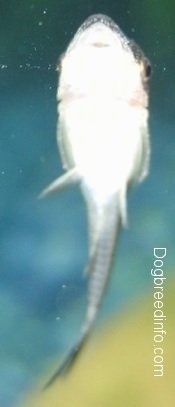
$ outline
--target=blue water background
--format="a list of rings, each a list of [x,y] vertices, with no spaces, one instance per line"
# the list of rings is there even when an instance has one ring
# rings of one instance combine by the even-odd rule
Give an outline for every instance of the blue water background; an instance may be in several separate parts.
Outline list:
[[[0,49],[0,229],[0,407],[15,407],[21,396],[35,384],[38,378],[47,368],[50,363],[68,350],[78,336],[85,309],[86,283],[82,272],[87,260],[87,234],[85,206],[78,188],[72,188],[59,195],[50,197],[42,201],[36,198],[45,186],[63,172],[56,145],[56,101],[57,73],[55,69],[59,55],[64,51],[73,34],[86,17],[95,12],[102,12],[111,16],[129,36],[134,38],[142,47],[152,62],[153,72],[150,90],[150,126],[152,150],[150,175],[143,184],[132,191],[128,200],[129,228],[122,232],[110,285],[99,318],[102,322],[110,316],[131,308],[132,304],[140,300],[150,289],[152,282],[150,271],[153,265],[153,247],[167,247],[165,269],[167,280],[174,272],[174,263],[175,165],[175,121],[174,40],[175,28],[170,1],[169,8],[159,1],[159,9],[153,6],[151,0],[140,6],[140,1],[72,1],[28,1],[20,2],[16,0],[6,2],[0,1],[0,30],[1,34]]]

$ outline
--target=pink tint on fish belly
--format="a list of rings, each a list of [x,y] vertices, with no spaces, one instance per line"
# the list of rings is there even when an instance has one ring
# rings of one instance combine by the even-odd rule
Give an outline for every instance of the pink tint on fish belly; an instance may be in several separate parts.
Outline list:
[[[135,64],[135,60],[131,53],[123,52],[123,48],[121,45],[121,41],[115,39],[113,46],[103,47],[96,52],[96,47],[93,45],[89,45],[85,47],[79,47],[76,52],[71,51],[64,56],[62,63],[62,72],[60,78],[60,86],[58,90],[58,100],[63,101],[71,101],[75,98],[84,99],[88,97],[99,99],[113,98],[117,101],[121,101],[124,103],[128,103],[132,106],[138,106],[147,107],[148,101],[147,92],[144,90],[140,75],[140,66]],[[128,72],[130,69],[130,74],[128,77]]]
[[[146,108],[148,104],[148,99],[146,94],[144,94],[140,91],[136,92],[135,96],[127,100],[117,97],[115,99],[116,103],[119,102],[128,104],[131,107],[136,107],[140,108],[144,107]],[[75,91],[70,91],[66,92],[65,93],[62,97],[63,101],[67,103],[71,103],[75,101],[81,99],[79,100],[87,99],[91,98],[87,92]]]

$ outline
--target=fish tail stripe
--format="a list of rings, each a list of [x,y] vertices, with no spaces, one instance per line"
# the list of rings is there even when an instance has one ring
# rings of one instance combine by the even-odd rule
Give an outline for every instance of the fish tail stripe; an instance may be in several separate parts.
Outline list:
[[[89,283],[88,296],[88,303],[87,316],[85,326],[85,331],[89,330],[94,321],[99,307],[103,298],[104,292],[105,292],[110,274],[117,239],[121,222],[121,217],[119,211],[119,207],[116,203],[116,196],[115,199],[115,203],[113,202],[104,209],[104,213],[100,216],[103,216],[103,222],[100,221],[102,226],[93,256],[90,260],[88,270],[88,274],[90,279]]]

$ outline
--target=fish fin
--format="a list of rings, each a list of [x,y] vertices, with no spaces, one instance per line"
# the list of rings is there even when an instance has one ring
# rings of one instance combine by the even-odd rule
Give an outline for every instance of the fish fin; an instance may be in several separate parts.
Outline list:
[[[80,179],[79,174],[78,176],[77,168],[73,168],[62,175],[55,180],[47,187],[40,193],[39,198],[44,198],[49,195],[60,191],[73,184],[78,182]]]
[[[87,339],[87,335],[82,335],[79,340],[76,344],[70,351],[68,355],[63,362],[60,367],[56,371],[45,385],[43,388],[43,390],[44,390],[51,386],[55,381],[55,380],[61,376],[61,377],[67,374],[75,362],[80,351],[83,346],[86,339]]]

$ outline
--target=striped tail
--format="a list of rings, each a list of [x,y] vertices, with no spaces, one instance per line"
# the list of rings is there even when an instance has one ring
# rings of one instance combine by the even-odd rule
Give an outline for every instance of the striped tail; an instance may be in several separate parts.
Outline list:
[[[90,333],[106,289],[112,266],[115,249],[121,223],[120,206],[119,201],[115,194],[103,207],[99,207],[93,203],[93,211],[92,208],[92,203],[88,202],[88,210],[90,234],[90,246],[89,261],[87,271],[89,280],[88,289],[87,311],[86,315],[85,322],[82,328],[80,337],[76,344],[70,352],[61,366],[51,378],[44,388],[46,388],[52,384],[57,377],[66,373],[74,363]]]
[[[87,272],[89,278],[88,291],[88,300],[86,317],[82,332],[83,337],[88,335],[94,322],[99,308],[104,295],[111,272],[117,241],[121,224],[120,205],[116,195],[115,195],[102,207],[97,206],[93,208],[93,212],[89,213],[90,237],[90,257]]]

